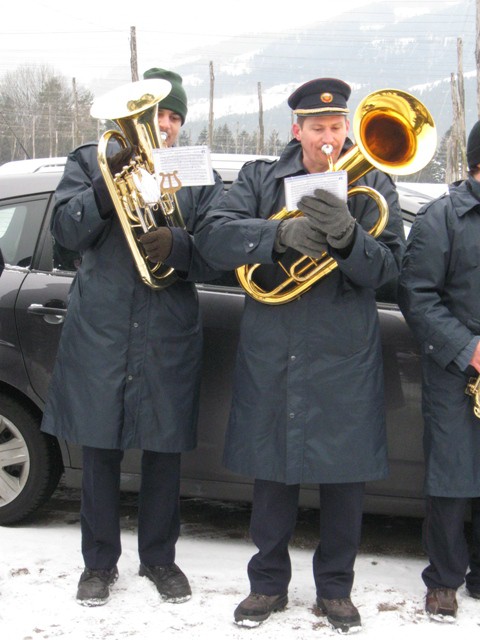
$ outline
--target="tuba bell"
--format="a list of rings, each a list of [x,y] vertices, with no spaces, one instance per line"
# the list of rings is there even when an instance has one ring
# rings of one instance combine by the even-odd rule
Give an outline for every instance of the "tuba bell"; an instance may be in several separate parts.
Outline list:
[[[375,168],[387,173],[398,175],[407,175],[417,172],[431,160],[435,151],[437,142],[436,129],[431,114],[419,100],[405,92],[393,89],[384,89],[369,94],[360,102],[353,119],[353,128],[356,144],[334,164],[329,159],[329,169],[333,171],[347,170],[348,185],[355,182],[368,172]],[[333,258],[326,254],[319,259],[303,256],[287,267],[278,262],[285,275],[284,280],[272,290],[266,291],[253,280],[254,273],[261,265],[245,265],[236,269],[237,279],[247,294],[262,303],[273,305],[288,303],[309,290],[315,283],[329,274],[338,266]],[[379,211],[378,220],[368,233],[376,238],[381,234],[388,221],[388,206],[383,196],[377,191],[367,186],[356,186],[348,190],[348,196],[365,194],[373,199]],[[299,210],[289,211],[285,208],[268,218],[272,220],[282,220],[303,215]]]
[[[162,263],[151,263],[138,237],[160,226],[185,227],[175,194],[182,185],[175,172],[156,175],[153,150],[166,147],[158,125],[158,105],[171,91],[171,83],[162,79],[149,79],[123,85],[102,96],[92,104],[91,114],[94,118],[110,120],[116,123],[121,130],[107,130],[98,142],[98,162],[119,219],[136,267],[143,282],[153,289],[163,289],[177,280],[175,271]],[[107,160],[107,145],[112,140],[116,140],[122,148],[132,147],[137,155],[118,173],[113,176]]]

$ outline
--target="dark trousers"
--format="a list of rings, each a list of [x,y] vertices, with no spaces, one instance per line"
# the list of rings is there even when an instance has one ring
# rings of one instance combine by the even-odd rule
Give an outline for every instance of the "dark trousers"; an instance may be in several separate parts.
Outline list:
[[[124,451],[83,447],[83,470],[81,512],[82,553],[84,558],[85,566],[91,569],[108,569],[116,565],[121,553],[119,500],[120,496],[120,468]],[[180,532],[179,498],[180,472],[180,454],[143,451],[142,456],[141,481],[138,509],[138,546],[140,561],[148,565],[163,565],[172,563],[175,558],[175,546]]]
[[[426,515],[423,525],[423,547],[429,558],[430,563],[422,573],[423,580],[428,588],[446,587],[456,589],[465,581],[468,588],[476,592],[480,592],[480,498],[469,499],[465,498],[452,498],[427,496],[426,503]],[[472,539],[469,546],[465,533],[465,519],[466,507],[471,501],[472,517]]]
[[[363,505],[364,483],[347,483],[343,484],[323,484],[319,486],[320,498],[320,541],[313,556],[313,572],[317,595],[329,599],[348,597],[352,588],[354,576],[353,568],[360,543]],[[296,525],[298,507],[299,485],[286,485],[272,481],[255,480],[250,531],[252,539],[259,550],[251,559],[248,565],[248,574],[252,591],[266,595],[278,595],[287,593],[291,575],[291,566],[288,545]]]

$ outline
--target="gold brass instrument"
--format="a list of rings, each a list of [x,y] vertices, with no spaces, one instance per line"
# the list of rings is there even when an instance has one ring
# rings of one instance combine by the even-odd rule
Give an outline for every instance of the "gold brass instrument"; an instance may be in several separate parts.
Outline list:
[[[470,378],[464,393],[473,397],[473,411],[475,416],[480,419],[480,374],[479,376]]]
[[[171,83],[162,79],[150,79],[123,85],[96,100],[91,109],[92,117],[111,120],[117,124],[122,131],[109,130],[101,136],[98,146],[98,162],[135,263],[137,269],[143,282],[154,289],[162,289],[172,284],[177,278],[175,271],[162,263],[151,263],[139,240],[139,236],[160,226],[185,227],[176,197],[176,192],[182,185],[175,173],[155,175],[153,150],[166,147],[158,123],[158,105],[171,91]],[[138,154],[117,175],[112,175],[107,159],[107,148],[109,140],[117,139],[122,148],[132,147],[138,149]]]
[[[437,140],[436,129],[431,115],[424,105],[412,95],[396,89],[384,89],[372,93],[365,97],[356,110],[352,124],[356,144],[335,163],[329,160],[329,169],[335,171],[343,170],[347,171],[349,185],[355,182],[372,169],[376,168],[384,172],[399,175],[405,175],[417,172],[429,162],[435,152]],[[288,267],[278,263],[285,273],[285,279],[271,291],[263,290],[253,279],[254,272],[262,265],[245,265],[236,269],[237,278],[245,291],[256,300],[265,304],[278,305],[292,301],[307,291],[318,281],[326,276],[338,266],[335,260],[326,254],[319,259],[303,256]],[[379,210],[378,220],[369,232],[373,237],[379,237],[388,222],[388,205],[380,193],[366,185],[350,188],[347,195],[366,194],[374,200]],[[289,211],[285,208],[268,218],[272,220],[282,220],[303,215],[299,210]]]

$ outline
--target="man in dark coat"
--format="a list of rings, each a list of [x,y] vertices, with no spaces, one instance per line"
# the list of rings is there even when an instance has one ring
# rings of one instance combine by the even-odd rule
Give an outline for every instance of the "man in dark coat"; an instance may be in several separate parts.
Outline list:
[[[150,288],[141,280],[98,164],[96,144],[85,144],[73,151],[68,158],[63,177],[57,189],[51,230],[59,245],[80,252],[82,260],[73,284],[42,426],[44,431],[83,447],[83,472],[81,517],[82,549],[85,565],[77,590],[78,603],[91,606],[104,604],[118,575],[117,562],[121,553],[119,514],[120,464],[126,449],[142,449],[142,475],[139,502],[138,542],[141,574],[153,581],[163,599],[180,603],[191,596],[189,581],[175,563],[175,547],[180,528],[179,504],[180,454],[195,447],[202,349],[202,330],[195,282],[218,276],[199,256],[191,237],[198,223],[223,192],[223,184],[216,173],[214,186],[180,188],[176,195],[186,228],[164,226],[140,236],[149,259],[175,269],[179,279],[162,290]],[[179,74],[154,67],[144,74],[145,79],[163,79],[171,83],[171,91],[158,105],[159,130],[167,134],[166,146],[174,145],[187,113],[187,98]],[[113,173],[123,165],[123,150],[110,159]]]
[[[480,371],[480,204],[480,122],[476,123],[468,137],[467,153],[469,178],[450,187],[449,194],[432,201],[419,211],[410,233],[400,279],[399,304],[421,347],[423,378],[423,397],[426,512],[423,541],[430,562],[421,575],[427,589],[425,608],[428,614],[435,619],[450,620],[455,618],[457,611],[456,590],[466,581],[467,594],[480,600],[480,420],[474,413],[473,398],[465,393],[470,377],[477,378]],[[470,549],[464,534],[464,522],[467,503],[471,505],[473,536]]]
[[[318,483],[320,487],[321,515],[320,543],[313,558],[318,610],[337,628],[346,632],[361,626],[360,615],[350,599],[354,573],[353,569],[360,539],[364,482],[386,477],[387,468],[382,359],[375,289],[397,278],[404,245],[403,228],[397,194],[391,178],[376,169],[357,181],[384,194],[391,212],[386,230],[376,239],[369,232],[380,215],[372,197],[356,196],[347,203],[323,190],[315,190],[317,197],[304,196],[298,206],[305,215],[283,220],[267,219],[285,206],[284,178],[326,171],[330,167],[322,146],[331,145],[333,163],[350,147],[347,101],[351,87],[337,79],[317,79],[300,86],[288,100],[299,120],[292,127],[294,138],[286,147],[278,161],[261,160],[245,165],[217,209],[210,212],[196,234],[197,246],[209,263],[224,270],[247,264],[261,264],[262,287],[271,287],[286,277],[282,265],[306,255],[318,258],[326,251],[338,262],[338,267],[297,299],[282,305],[263,304],[252,297],[246,299],[234,380],[233,401],[226,439],[224,459],[228,469],[255,477],[251,535],[259,551],[248,564],[251,593],[234,611],[237,624],[254,627],[285,606],[291,573],[288,545],[295,526],[300,483]]]

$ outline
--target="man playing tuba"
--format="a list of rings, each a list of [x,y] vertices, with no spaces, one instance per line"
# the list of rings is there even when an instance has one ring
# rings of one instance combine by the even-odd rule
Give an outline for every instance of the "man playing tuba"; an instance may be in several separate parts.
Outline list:
[[[180,454],[196,447],[196,426],[202,351],[202,329],[194,281],[218,276],[201,258],[193,245],[192,234],[199,220],[224,191],[218,174],[212,186],[182,188],[176,195],[186,226],[171,228],[162,226],[139,237],[151,262],[163,262],[176,270],[177,280],[161,290],[146,286],[138,272],[99,166],[97,143],[85,144],[71,152],[57,190],[51,230],[58,244],[81,253],[82,260],[73,284],[42,426],[43,431],[83,447],[83,469],[81,515],[82,552],[85,566],[78,585],[77,601],[84,606],[104,605],[118,576],[117,564],[121,553],[119,510],[120,466],[126,449],[142,449],[142,474],[139,498],[138,527],[139,574],[153,582],[164,601],[183,602],[191,597],[189,580],[175,563],[175,548],[180,529],[179,500]],[[158,126],[166,136],[166,146],[174,146],[187,113],[187,99],[180,75],[156,67],[144,73],[145,78],[169,81],[172,90],[158,104]],[[134,151],[127,147],[108,160],[113,175],[120,173]]]
[[[196,244],[208,263],[225,270],[249,263],[262,263],[262,285],[276,285],[284,276],[284,266],[304,255],[319,258],[326,252],[336,260],[339,267],[292,302],[274,307],[246,296],[234,382],[233,401],[225,444],[224,464],[232,471],[255,478],[250,532],[258,551],[247,565],[251,592],[233,612],[236,624],[254,627],[287,605],[291,569],[288,546],[295,527],[300,483],[318,483],[321,507],[320,540],[313,559],[317,611],[337,629],[346,632],[360,628],[360,615],[351,600],[355,560],[360,540],[364,488],[365,482],[386,477],[387,465],[382,361],[375,289],[397,278],[404,245],[404,235],[397,195],[392,179],[376,169],[355,183],[371,186],[385,197],[390,213],[386,230],[376,239],[367,233],[378,217],[378,210],[371,197],[355,196],[348,203],[322,190],[301,199],[297,206],[305,215],[284,220],[267,219],[285,206],[284,178],[323,172],[330,168],[324,145],[330,146],[333,163],[351,148],[347,104],[351,88],[341,80],[321,77],[300,86],[287,101],[297,116],[292,138],[277,161],[259,160],[245,165],[217,210],[211,210],[196,232]]]

